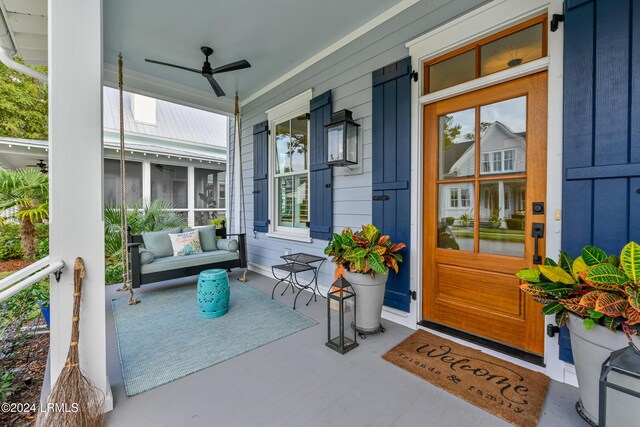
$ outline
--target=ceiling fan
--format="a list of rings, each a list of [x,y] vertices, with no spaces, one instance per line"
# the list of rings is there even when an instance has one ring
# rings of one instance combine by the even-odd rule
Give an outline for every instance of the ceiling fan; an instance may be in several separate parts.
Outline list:
[[[42,160],[41,159],[35,164],[31,165],[27,165],[27,167],[35,167],[39,168],[41,173],[47,174],[48,172],[47,164]]]
[[[149,59],[145,59],[146,62],[168,66],[194,72],[200,74],[208,80],[211,86],[218,97],[226,95],[216,80],[214,79],[213,74],[217,74],[252,67],[247,60],[241,60],[221,66],[216,68],[212,68],[208,58],[214,53],[212,48],[206,46],[202,46],[201,49],[206,58],[201,69],[192,68],[164,62]]]

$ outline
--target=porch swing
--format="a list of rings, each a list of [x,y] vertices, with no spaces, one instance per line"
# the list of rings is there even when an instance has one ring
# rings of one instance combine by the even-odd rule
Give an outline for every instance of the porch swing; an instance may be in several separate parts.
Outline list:
[[[181,277],[177,271],[169,271],[165,274],[155,273],[145,280],[145,276],[140,272],[139,253],[139,245],[143,243],[141,236],[135,236],[130,233],[127,216],[128,210],[126,198],[126,172],[125,149],[124,120],[123,85],[123,59],[120,53],[118,59],[119,82],[120,154],[120,165],[119,169],[120,179],[120,194],[121,245],[122,271],[123,286],[117,291],[129,291],[129,305],[134,305],[141,302],[135,298],[134,289],[144,283]],[[244,268],[242,276],[238,280],[243,283],[247,281],[248,264],[246,260],[246,242],[244,233],[232,234],[226,234],[226,227],[221,235],[217,229],[215,236],[225,237],[237,235],[239,242],[238,254],[239,258],[237,262],[225,263],[220,265],[212,264],[200,265],[186,269],[181,269],[185,276],[191,275],[197,271],[198,267],[207,268],[223,268],[240,267]],[[239,102],[236,91],[234,116],[235,122],[238,148],[241,150]],[[241,201],[241,215],[243,227],[246,234],[246,218],[243,186],[241,185],[240,193]],[[242,183],[242,168],[240,168],[239,177]]]

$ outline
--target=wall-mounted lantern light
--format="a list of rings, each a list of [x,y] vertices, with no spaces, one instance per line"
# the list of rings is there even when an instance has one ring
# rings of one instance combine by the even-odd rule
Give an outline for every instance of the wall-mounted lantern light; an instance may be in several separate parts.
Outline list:
[[[354,165],[358,163],[358,128],[360,125],[353,120],[351,111],[345,109],[332,114],[332,122],[325,126],[327,134],[328,147],[328,151],[327,163],[331,165],[342,166]]]

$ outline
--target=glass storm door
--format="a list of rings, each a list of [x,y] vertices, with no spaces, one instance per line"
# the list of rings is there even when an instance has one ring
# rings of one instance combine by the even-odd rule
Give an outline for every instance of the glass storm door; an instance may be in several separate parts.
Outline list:
[[[546,222],[544,214],[533,214],[533,202],[545,202],[546,182],[547,72],[522,78],[424,106],[424,201],[423,318],[441,324],[536,354],[543,354],[544,320],[537,305],[519,290],[519,280],[514,274],[519,270],[533,265],[535,250],[532,225]],[[539,255],[544,259],[544,237],[538,241]]]

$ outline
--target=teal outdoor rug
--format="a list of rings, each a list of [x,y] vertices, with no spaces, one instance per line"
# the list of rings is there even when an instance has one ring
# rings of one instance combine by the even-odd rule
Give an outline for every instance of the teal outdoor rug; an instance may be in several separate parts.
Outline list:
[[[213,319],[205,319],[200,316],[196,294],[196,285],[145,291],[138,296],[141,304],[128,306],[128,296],[112,300],[116,332],[126,394],[132,396],[167,383],[224,361],[317,324],[314,320],[302,314],[246,285],[230,283],[230,299],[229,312],[221,317]]]

